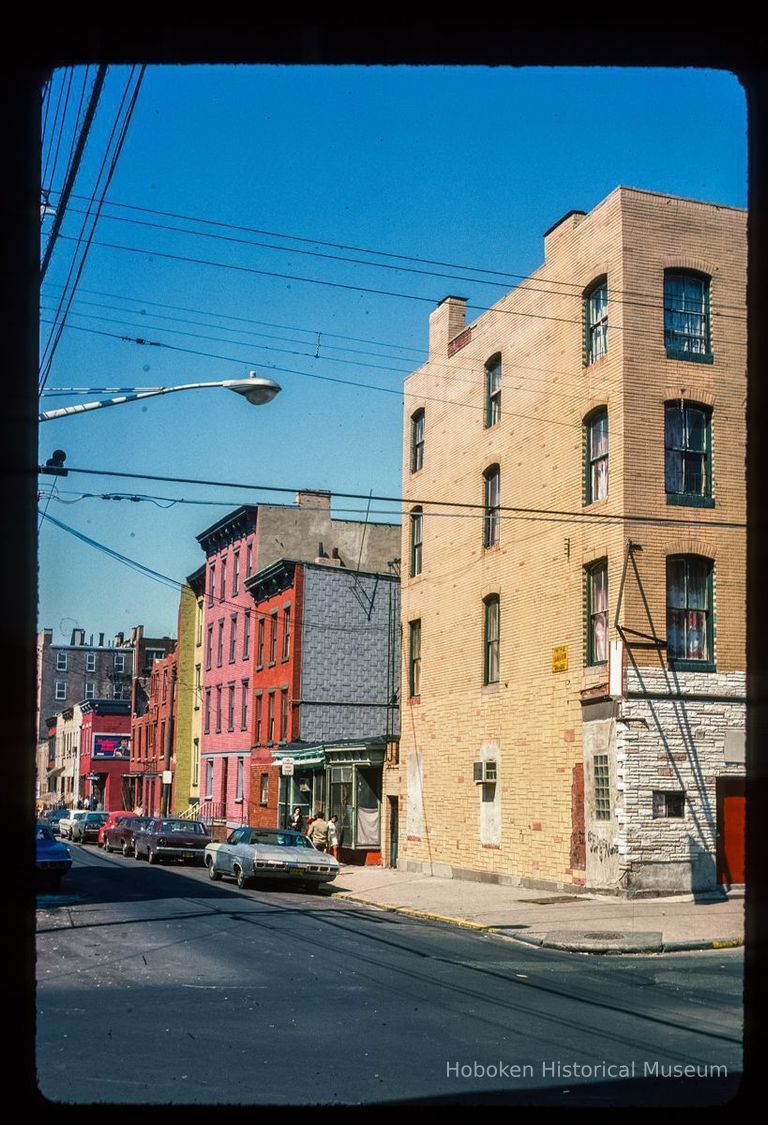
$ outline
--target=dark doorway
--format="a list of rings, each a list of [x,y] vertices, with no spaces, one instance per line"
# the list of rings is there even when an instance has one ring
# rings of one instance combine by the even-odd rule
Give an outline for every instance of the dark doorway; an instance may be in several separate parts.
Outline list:
[[[718,883],[731,885],[745,883],[745,813],[746,803],[744,778],[728,777],[717,778],[717,855]]]
[[[389,856],[388,867],[397,868],[398,854],[399,816],[399,798],[396,796],[389,796],[389,831],[390,835]]]

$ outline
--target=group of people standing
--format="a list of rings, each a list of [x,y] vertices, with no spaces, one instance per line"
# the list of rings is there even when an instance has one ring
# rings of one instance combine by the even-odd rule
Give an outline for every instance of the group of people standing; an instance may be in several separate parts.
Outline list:
[[[338,818],[336,813],[326,820],[322,810],[317,810],[313,817],[309,817],[306,822],[300,807],[296,806],[293,810],[289,828],[303,833],[318,850],[331,854],[338,862],[339,858],[339,841]]]

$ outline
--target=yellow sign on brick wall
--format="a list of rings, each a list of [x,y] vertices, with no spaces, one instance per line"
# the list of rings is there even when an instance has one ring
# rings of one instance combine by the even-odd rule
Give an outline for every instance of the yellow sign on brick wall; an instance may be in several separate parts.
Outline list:
[[[568,671],[568,649],[566,645],[554,647],[552,651],[552,671],[557,672]]]

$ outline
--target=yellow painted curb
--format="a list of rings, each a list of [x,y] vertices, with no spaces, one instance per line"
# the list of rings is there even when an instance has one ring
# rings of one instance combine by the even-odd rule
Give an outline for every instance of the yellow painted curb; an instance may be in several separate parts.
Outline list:
[[[343,892],[338,892],[334,897],[342,898],[379,908],[385,910],[423,919],[442,922],[465,928],[483,932],[490,932],[492,927],[462,919],[442,915],[367,899]]]
[[[726,939],[714,940],[712,943],[712,948],[720,948],[739,947],[743,945],[744,943],[743,939],[736,938],[734,939]]]

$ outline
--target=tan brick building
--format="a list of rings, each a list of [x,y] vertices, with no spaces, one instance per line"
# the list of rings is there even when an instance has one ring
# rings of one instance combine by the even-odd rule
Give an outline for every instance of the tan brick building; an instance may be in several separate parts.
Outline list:
[[[745,558],[746,214],[741,210],[619,187],[589,213],[570,212],[544,235],[545,263],[493,307],[468,324],[464,299],[448,296],[431,315],[429,359],[405,383],[402,615],[402,718],[399,762],[385,769],[389,857],[405,867],[468,877],[634,893],[699,889],[742,880],[745,692]]]

